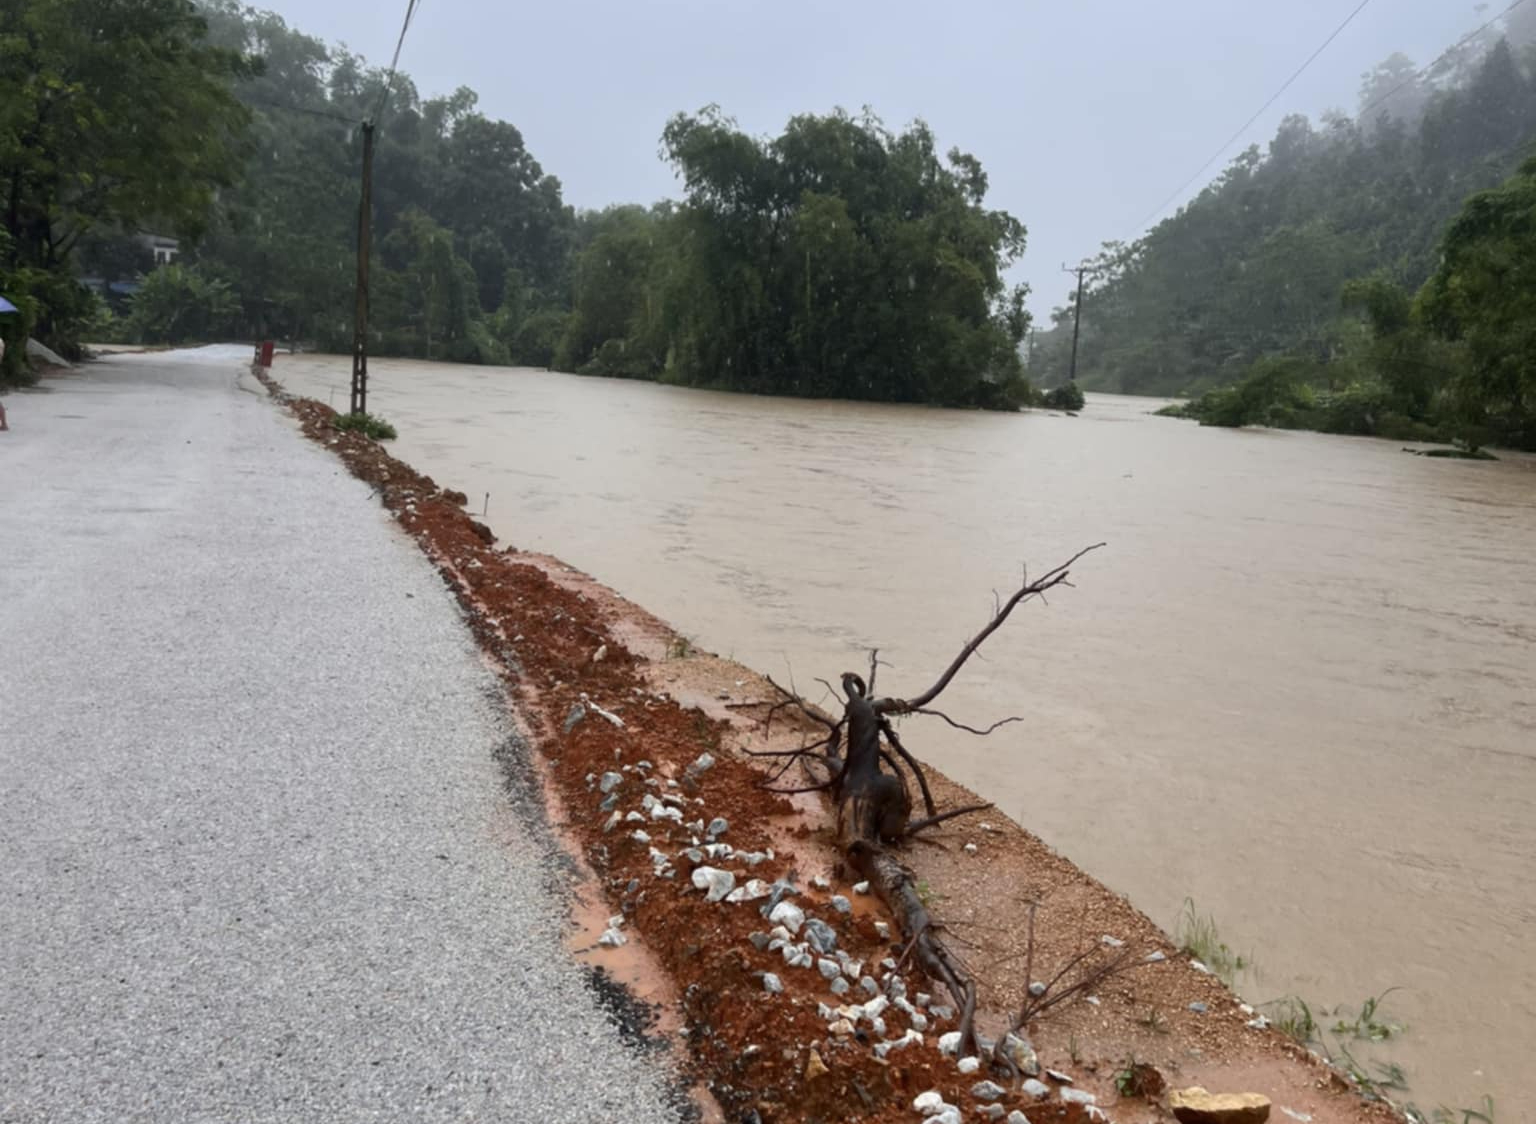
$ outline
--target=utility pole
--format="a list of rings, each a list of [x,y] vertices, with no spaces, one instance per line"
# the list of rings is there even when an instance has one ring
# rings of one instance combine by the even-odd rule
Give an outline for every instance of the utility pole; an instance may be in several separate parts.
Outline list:
[[[1063,264],[1062,268],[1064,272],[1075,273],[1077,278],[1076,295],[1074,310],[1074,329],[1069,376],[1069,382],[1075,382],[1083,295],[1084,278],[1085,274],[1092,271],[1091,267],[1081,263],[1077,267],[1071,267]]]
[[[354,415],[366,413],[367,401],[367,344],[369,301],[369,268],[371,237],[371,187],[373,158],[374,124],[366,122],[362,124],[363,150],[362,178],[358,225],[356,293],[352,366],[350,411]]]

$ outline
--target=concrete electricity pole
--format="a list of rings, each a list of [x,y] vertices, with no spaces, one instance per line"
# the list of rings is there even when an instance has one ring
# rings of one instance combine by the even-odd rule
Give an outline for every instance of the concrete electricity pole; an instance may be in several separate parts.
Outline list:
[[[367,344],[369,297],[369,267],[371,236],[371,185],[375,126],[365,121],[362,125],[363,149],[362,178],[358,225],[356,295],[352,367],[350,412],[355,415],[367,413]]]

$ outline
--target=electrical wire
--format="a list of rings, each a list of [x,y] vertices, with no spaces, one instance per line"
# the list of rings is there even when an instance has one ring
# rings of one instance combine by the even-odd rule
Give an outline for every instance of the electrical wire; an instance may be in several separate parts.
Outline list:
[[[386,80],[372,118],[372,124],[376,125],[381,116],[392,88],[404,42],[412,21],[418,0],[407,0],[407,5],[402,26]]]
[[[1143,231],[1151,221],[1157,218],[1210,168],[1286,91],[1354,20],[1372,0],[1362,0],[1345,19],[1308,57],[1274,94],[1237,130],[1185,181],[1156,208],[1137,224],[1136,233]]]
[[[309,115],[339,122],[353,126],[361,124],[360,120],[332,111],[300,106],[244,95],[240,99],[248,104],[268,109],[273,109]]]

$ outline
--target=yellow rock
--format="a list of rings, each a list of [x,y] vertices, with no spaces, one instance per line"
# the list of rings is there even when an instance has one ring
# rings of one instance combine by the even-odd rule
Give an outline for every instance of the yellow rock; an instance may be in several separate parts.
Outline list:
[[[1255,1093],[1231,1094],[1212,1094],[1200,1086],[1173,1091],[1169,1096],[1169,1105],[1180,1124],[1265,1124],[1269,1117],[1272,1102],[1266,1097]]]
[[[816,1050],[812,1048],[804,1072],[804,1076],[807,1081],[811,1081],[828,1073],[829,1071]]]

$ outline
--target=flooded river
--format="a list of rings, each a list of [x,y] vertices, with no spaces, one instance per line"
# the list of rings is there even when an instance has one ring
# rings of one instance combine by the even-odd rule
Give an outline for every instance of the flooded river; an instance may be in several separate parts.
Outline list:
[[[1027,566],[1037,572],[1102,539],[1069,588],[1019,613],[944,695],[948,712],[977,724],[1015,713],[1026,719],[981,740],[917,718],[904,727],[908,745],[975,789],[1171,929],[1186,897],[1217,919],[1224,939],[1257,963],[1239,987],[1254,1003],[1295,993],[1315,1005],[1352,1004],[1396,986],[1383,1008],[1410,1028],[1390,1056],[1404,1067],[1419,1105],[1472,1105],[1492,1093],[1500,1121],[1536,1120],[1530,1050],[1536,1046],[1536,459],[1470,463],[1409,457],[1391,443],[1299,433],[1215,430],[1146,415],[1147,400],[1096,396],[1080,419],[755,398],[543,373],[383,361],[374,364],[370,404],[400,428],[395,454],[470,497],[505,541],[563,557],[668,620],[702,646],[802,683],[863,666],[868,647],[881,647],[885,690],[907,694],[927,686]],[[275,373],[295,390],[345,405],[347,360],[279,356]]]

